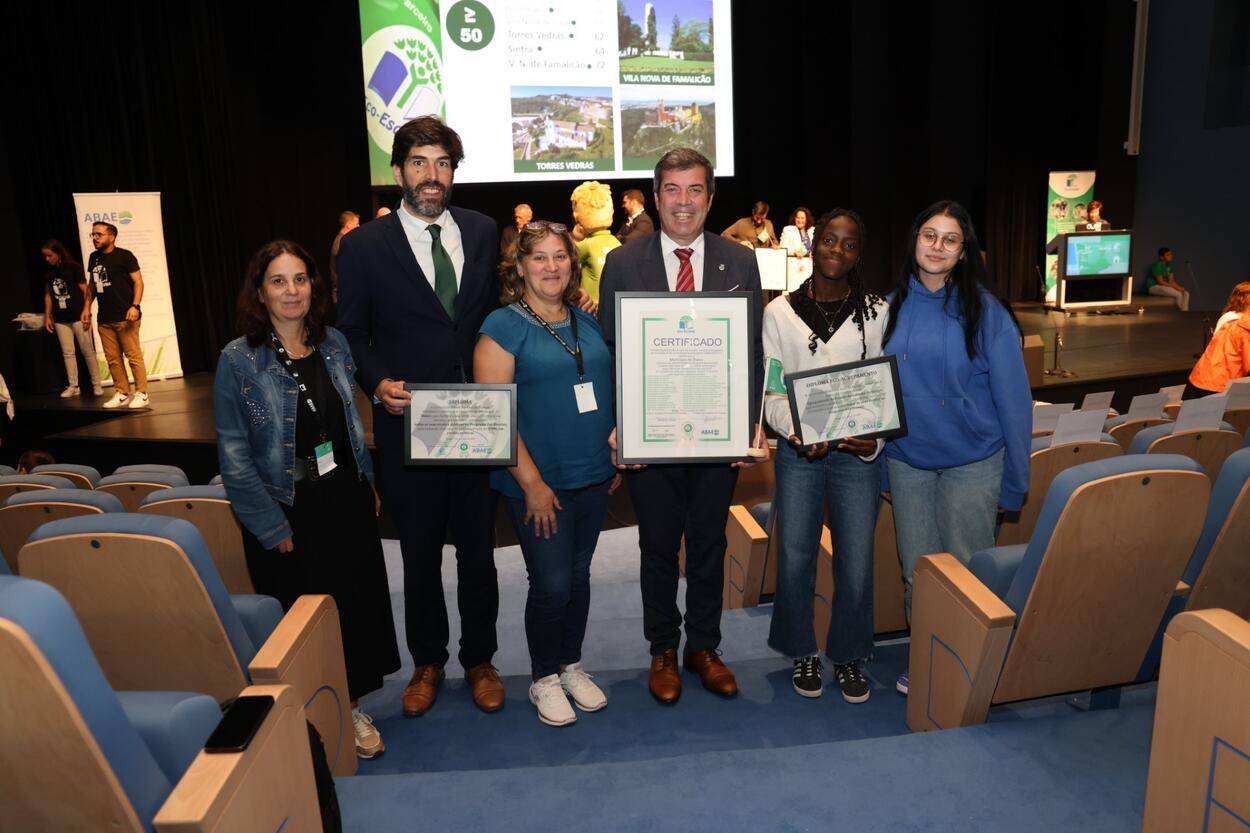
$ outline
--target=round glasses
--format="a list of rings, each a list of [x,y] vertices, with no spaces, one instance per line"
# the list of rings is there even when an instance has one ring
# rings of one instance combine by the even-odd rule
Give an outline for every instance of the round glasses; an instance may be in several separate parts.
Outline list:
[[[918,238],[925,246],[932,247],[940,242],[941,248],[948,252],[957,252],[964,242],[962,238],[954,234],[940,235],[933,229],[925,228],[920,231]]]

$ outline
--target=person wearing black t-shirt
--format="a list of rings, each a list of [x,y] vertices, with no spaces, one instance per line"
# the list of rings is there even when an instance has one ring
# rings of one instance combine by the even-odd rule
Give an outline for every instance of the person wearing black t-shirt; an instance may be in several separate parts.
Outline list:
[[[90,308],[92,293],[98,300],[98,327],[101,343],[115,386],[115,393],[102,407],[109,408],[128,407],[133,409],[148,407],[146,370],[139,338],[143,284],[138,262],[132,252],[115,246],[118,228],[110,223],[93,223],[91,238],[95,250],[89,258],[90,285],[87,290],[86,307]],[[126,369],[122,362],[123,352],[133,374],[137,391],[131,397]]]
[[[49,267],[45,277],[45,330],[56,334],[60,343],[66,368],[68,385],[60,397],[68,398],[79,394],[77,357],[75,350],[75,340],[82,351],[89,370],[94,395],[101,395],[100,373],[90,327],[90,308],[86,301],[86,280],[82,265],[76,262],[59,240],[49,239],[40,250]]]

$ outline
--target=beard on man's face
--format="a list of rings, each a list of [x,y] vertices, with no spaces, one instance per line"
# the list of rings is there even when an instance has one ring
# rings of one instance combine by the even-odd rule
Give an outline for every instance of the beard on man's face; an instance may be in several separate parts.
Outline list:
[[[439,217],[445,211],[450,195],[450,189],[439,182],[432,181],[413,186],[405,186],[403,190],[403,199],[418,215],[431,219]],[[439,193],[437,196],[423,196],[421,192],[426,189],[438,189]]]

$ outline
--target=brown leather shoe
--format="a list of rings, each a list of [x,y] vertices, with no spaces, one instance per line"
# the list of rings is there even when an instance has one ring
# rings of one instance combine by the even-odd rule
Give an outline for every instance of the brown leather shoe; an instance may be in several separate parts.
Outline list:
[[[733,673],[723,662],[715,650],[701,650],[684,654],[684,666],[686,670],[699,676],[705,689],[723,697],[732,697],[737,694],[738,688]]]
[[[416,668],[410,682],[403,692],[402,701],[403,715],[409,717],[418,717],[427,712],[435,703],[438,688],[445,676],[442,667],[435,665],[424,665]]]
[[[680,697],[682,685],[678,671],[676,649],[668,649],[663,654],[653,656],[650,667],[649,682],[649,689],[652,695],[660,702],[664,704],[675,704]]]
[[[496,712],[504,706],[505,698],[505,689],[497,671],[491,663],[486,662],[465,670],[466,678],[471,686],[473,701],[478,708],[485,712]]]

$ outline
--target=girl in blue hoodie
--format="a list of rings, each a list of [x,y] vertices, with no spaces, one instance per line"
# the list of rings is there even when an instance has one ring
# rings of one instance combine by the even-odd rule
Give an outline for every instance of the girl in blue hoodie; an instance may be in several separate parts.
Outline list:
[[[998,509],[1019,510],[1028,488],[1032,401],[1023,362],[1019,331],[1005,307],[984,287],[985,271],[981,250],[967,210],[954,201],[941,201],[921,212],[910,230],[908,255],[891,303],[892,312],[884,332],[885,354],[896,355],[909,434],[886,443],[886,471],[893,502],[899,555],[906,584],[905,598],[910,618],[912,574],[918,558],[929,553],[950,552],[966,564],[974,552],[994,545]],[[906,692],[906,674],[898,684]]]

